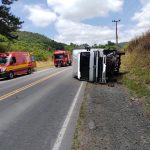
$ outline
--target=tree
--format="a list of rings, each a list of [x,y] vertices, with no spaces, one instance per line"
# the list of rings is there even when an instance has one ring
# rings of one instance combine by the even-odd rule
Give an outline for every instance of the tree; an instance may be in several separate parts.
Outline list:
[[[7,39],[12,40],[17,38],[17,36],[13,33],[20,29],[23,22],[24,21],[20,21],[20,18],[17,17],[10,13],[10,9],[9,5],[11,5],[14,1],[18,1],[16,0],[2,0],[2,5],[0,7],[0,34],[6,37]]]
[[[98,48],[97,44],[95,44],[91,47],[94,48]]]
[[[6,5],[10,5],[11,4],[15,1],[18,1],[16,0],[2,0],[2,4]]]
[[[114,43],[110,41],[108,41],[108,46],[115,46],[115,43]]]

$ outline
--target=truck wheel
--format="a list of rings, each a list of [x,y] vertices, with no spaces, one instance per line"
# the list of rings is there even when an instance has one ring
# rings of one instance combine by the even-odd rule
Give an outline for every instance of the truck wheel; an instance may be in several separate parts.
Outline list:
[[[8,74],[8,78],[11,79],[15,78],[14,77],[14,73],[13,72],[9,72]]]
[[[68,65],[66,64],[62,65],[65,67]]]
[[[31,74],[32,73],[32,69],[30,68],[28,68],[27,74]]]
[[[58,67],[61,67],[61,64],[59,62]]]

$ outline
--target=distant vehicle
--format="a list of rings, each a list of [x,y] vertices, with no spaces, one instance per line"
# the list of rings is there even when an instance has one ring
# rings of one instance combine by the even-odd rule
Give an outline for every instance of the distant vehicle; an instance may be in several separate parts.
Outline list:
[[[34,56],[33,57],[32,53],[26,52],[8,52],[6,53],[0,53],[0,78],[8,78],[12,79],[15,75],[27,74],[31,74],[34,69],[36,66],[36,64]]]
[[[70,51],[60,50],[55,50],[54,53],[54,63],[55,67],[56,67],[71,66],[72,64],[72,56]]]

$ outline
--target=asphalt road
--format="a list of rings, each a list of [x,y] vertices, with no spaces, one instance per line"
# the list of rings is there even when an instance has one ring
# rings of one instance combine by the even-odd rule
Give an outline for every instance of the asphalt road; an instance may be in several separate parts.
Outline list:
[[[55,68],[49,69],[42,71],[36,72],[30,75],[21,76],[11,80],[1,80],[0,83],[0,150],[58,150],[56,149],[66,150],[71,148],[71,141],[73,134],[78,113],[84,91],[84,84],[81,82],[72,78],[72,67],[67,67],[65,68]],[[59,133],[63,127],[66,116],[68,116],[68,125],[64,124],[66,129],[63,133],[64,134],[60,139],[57,137],[60,137]],[[72,108],[73,114],[67,115],[71,106]],[[76,100],[77,102],[74,109],[71,104]],[[54,148],[55,144],[57,148]]]

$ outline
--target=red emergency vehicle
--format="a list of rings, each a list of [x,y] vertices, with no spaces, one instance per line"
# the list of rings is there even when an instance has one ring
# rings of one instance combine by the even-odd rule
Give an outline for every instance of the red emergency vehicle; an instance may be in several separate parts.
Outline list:
[[[33,55],[31,54],[33,53],[25,52],[8,52],[6,53],[0,53],[0,78],[10,78],[10,79],[14,77],[16,75],[27,74],[25,73],[30,74],[31,74],[34,68],[35,66],[36,68],[36,63]]]
[[[70,51],[60,50],[55,50],[54,53],[54,63],[55,67],[70,66],[72,65],[72,56]]]

